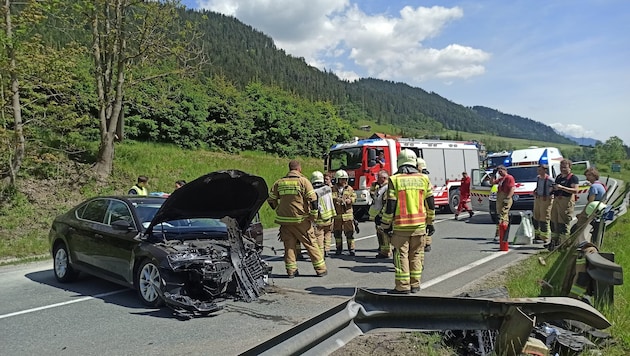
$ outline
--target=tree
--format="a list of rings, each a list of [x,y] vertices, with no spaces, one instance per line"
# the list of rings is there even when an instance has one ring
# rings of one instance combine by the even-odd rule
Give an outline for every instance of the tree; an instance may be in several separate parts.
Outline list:
[[[626,151],[624,147],[623,142],[619,137],[613,136],[600,145],[598,144],[596,147],[598,154],[602,161],[607,163],[616,161],[626,159],[627,157]]]
[[[31,25],[38,22],[43,18],[41,5],[34,0],[17,2],[13,2],[9,0],[4,0],[2,8],[4,18],[2,24],[2,31],[0,38],[2,45],[2,81],[1,92],[2,108],[1,117],[3,125],[2,130],[3,149],[7,146],[7,171],[1,173],[4,178],[8,177],[10,187],[14,186],[25,155],[25,146],[24,123],[22,115],[22,106],[20,94],[20,76],[19,49],[21,41],[29,41],[31,34]],[[10,111],[13,119],[12,125],[7,125],[5,111]],[[5,91],[4,78],[8,79],[7,91]],[[6,95],[10,96],[10,105],[4,105],[9,100]]]
[[[178,0],[149,1],[127,0],[83,0],[78,2],[78,7],[91,30],[92,44],[92,55],[98,102],[98,113],[100,141],[95,168],[96,177],[102,180],[106,178],[112,173],[115,141],[122,139],[123,127],[123,106],[126,87],[142,81],[156,79],[176,72],[186,73],[204,62],[201,48],[197,47],[199,33],[192,24],[179,22],[179,12],[182,8]],[[143,73],[137,68],[148,68],[166,59],[176,61],[177,67],[168,73],[152,73],[145,77],[126,77],[131,73]]]

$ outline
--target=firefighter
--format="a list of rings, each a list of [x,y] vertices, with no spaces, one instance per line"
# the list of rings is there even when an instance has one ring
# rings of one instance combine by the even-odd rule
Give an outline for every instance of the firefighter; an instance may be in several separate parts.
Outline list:
[[[376,256],[377,259],[387,258],[391,257],[391,248],[389,235],[379,228],[381,223],[383,208],[387,199],[387,191],[389,175],[386,170],[380,170],[377,175],[377,180],[371,185],[370,192],[372,196],[372,204],[369,209],[369,219],[375,222],[377,239],[379,244],[378,254]]]
[[[507,168],[503,165],[500,165],[496,168],[500,178],[494,180],[493,184],[497,184],[497,192],[496,209],[499,219],[497,230],[500,242],[503,246],[507,247],[507,242],[508,236],[504,236],[506,235],[509,223],[509,211],[513,203],[513,197],[515,190],[515,178],[507,172]],[[495,231],[495,240],[497,234]]]
[[[572,162],[567,159],[563,159],[560,163],[560,168],[561,174],[556,177],[553,187],[553,191],[554,199],[552,205],[550,220],[551,230],[551,240],[548,244],[544,245],[547,249],[551,251],[555,249],[569,238],[570,232],[569,226],[574,214],[575,202],[575,195],[578,191],[579,179],[571,171]]]
[[[283,242],[285,251],[284,258],[286,271],[289,279],[298,275],[298,268],[296,260],[296,242],[300,241],[306,249],[318,277],[326,276],[327,272],[325,261],[318,247],[312,223],[315,219],[318,208],[317,195],[311,183],[301,172],[301,164],[296,160],[290,160],[289,165],[289,171],[286,176],[276,181],[270,191],[268,201],[271,208],[275,210],[276,214],[275,222],[280,225],[280,238]]]
[[[348,184],[348,173],[344,170],[338,170],[335,174],[336,182],[332,189],[333,198],[335,205],[336,213],[333,224],[333,234],[335,238],[336,248],[335,255],[342,255],[343,243],[342,237],[344,233],[347,241],[347,248],[350,256],[355,256],[354,226],[353,205],[356,200],[356,194],[353,189]]]
[[[391,240],[394,247],[395,288],[388,292],[392,294],[405,294],[419,292],[422,269],[421,259],[424,253],[425,237],[435,232],[433,222],[435,215],[435,207],[432,186],[428,177],[418,171],[416,154],[408,149],[403,149],[398,156],[398,172],[389,178],[387,200],[382,219],[381,228],[385,231],[393,231]]]
[[[464,210],[468,212],[470,219],[475,214],[469,206],[468,207],[468,202],[470,202],[470,187],[471,179],[465,171],[462,174],[461,184],[459,190],[459,198],[460,198],[454,218],[456,220],[458,220],[459,213]]]
[[[325,184],[324,175],[319,171],[312,172],[311,181],[312,183],[318,198],[318,206],[317,215],[315,221],[315,233],[319,248],[324,257],[329,257],[331,245],[331,239],[333,219],[336,213],[332,193],[331,187]]]
[[[552,193],[554,180],[547,174],[548,169],[548,165],[544,164],[540,164],[537,168],[537,183],[536,188],[533,193],[534,197],[534,206],[533,223],[535,238],[535,242],[549,243],[550,237],[550,223],[551,209],[553,201],[553,197]]]

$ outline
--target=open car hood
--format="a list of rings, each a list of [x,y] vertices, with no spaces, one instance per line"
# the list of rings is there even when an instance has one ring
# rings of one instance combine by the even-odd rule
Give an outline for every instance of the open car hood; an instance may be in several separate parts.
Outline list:
[[[155,215],[145,233],[150,234],[155,225],[171,220],[201,218],[215,218],[219,219],[228,216],[236,219],[241,230],[246,231],[256,214],[268,197],[268,187],[263,178],[237,170],[223,170],[206,174],[186,184],[172,193]]]

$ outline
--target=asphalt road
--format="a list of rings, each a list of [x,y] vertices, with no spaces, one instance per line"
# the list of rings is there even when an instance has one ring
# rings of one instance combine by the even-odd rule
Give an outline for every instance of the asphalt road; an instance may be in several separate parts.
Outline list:
[[[270,247],[264,250],[264,254],[273,267],[274,274],[270,281],[269,293],[252,303],[226,301],[226,308],[213,316],[182,320],[174,317],[169,309],[148,309],[139,302],[134,291],[85,275],[76,282],[69,284],[59,284],[53,276],[51,260],[15,266],[0,267],[0,333],[2,340],[0,355],[210,355],[233,355],[244,351],[351,298],[357,287],[384,292],[394,287],[394,274],[391,259],[375,260],[377,244],[373,222],[361,222],[357,241],[357,257],[344,256],[327,258],[329,274],[322,278],[316,277],[310,262],[299,262],[300,277],[288,279],[285,275],[281,243],[277,241],[277,229],[265,230],[265,245],[274,246],[277,256]],[[540,245],[512,247],[509,252],[499,252],[498,243],[493,242],[494,228],[488,215],[479,213],[469,220],[454,221],[451,214],[438,214],[432,252],[427,254],[420,293],[435,295],[453,295],[462,291],[466,285],[509,264],[524,258],[542,248]],[[512,226],[511,235],[515,233],[517,226]]]

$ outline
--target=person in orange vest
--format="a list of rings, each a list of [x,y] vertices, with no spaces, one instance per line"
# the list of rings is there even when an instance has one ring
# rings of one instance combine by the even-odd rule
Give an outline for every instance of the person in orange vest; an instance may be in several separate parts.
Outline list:
[[[398,172],[389,178],[387,200],[381,223],[381,229],[392,232],[391,242],[394,247],[395,288],[389,291],[390,294],[407,294],[419,292],[422,270],[422,257],[424,253],[425,239],[427,235],[432,235],[435,231],[433,224],[435,213],[435,206],[431,182],[427,176],[419,172],[417,166],[417,156],[412,150],[403,149],[398,156]]]
[[[289,165],[289,171],[286,176],[276,181],[270,191],[267,202],[276,213],[275,222],[280,225],[280,238],[283,242],[285,251],[284,258],[286,271],[289,279],[299,275],[296,257],[296,242],[299,241],[306,248],[317,276],[322,277],[327,275],[325,260],[318,246],[313,225],[318,213],[318,202],[317,195],[310,181],[301,172],[301,164],[296,160],[290,160]]]

